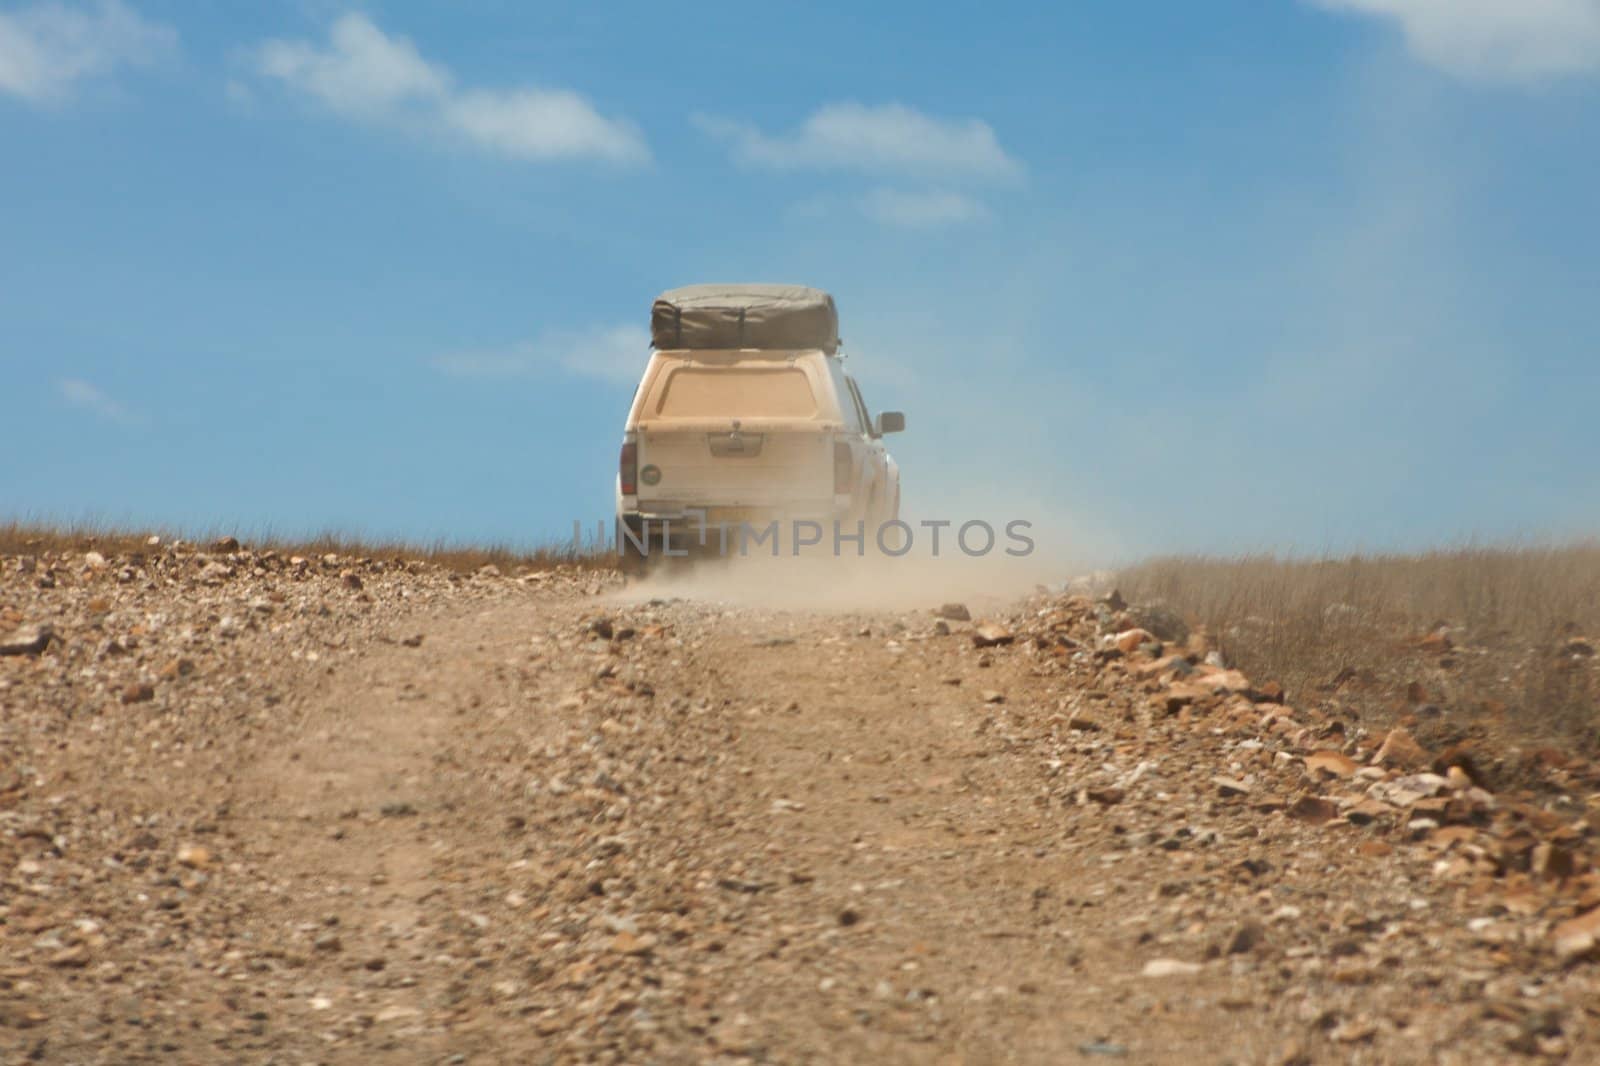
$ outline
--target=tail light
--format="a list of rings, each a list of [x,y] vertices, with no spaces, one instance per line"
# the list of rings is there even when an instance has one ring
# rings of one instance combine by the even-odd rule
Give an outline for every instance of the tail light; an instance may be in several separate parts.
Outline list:
[[[621,448],[619,465],[621,494],[625,496],[635,495],[637,491],[637,444],[633,442],[624,442]]]
[[[850,445],[844,441],[836,441],[834,447],[834,494],[841,495],[849,493],[852,485],[853,457]]]

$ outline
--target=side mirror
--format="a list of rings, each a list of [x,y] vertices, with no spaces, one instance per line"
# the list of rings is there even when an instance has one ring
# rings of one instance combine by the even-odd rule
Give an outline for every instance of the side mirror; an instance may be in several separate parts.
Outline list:
[[[874,432],[876,436],[882,436],[888,434],[901,432],[905,430],[906,422],[904,413],[896,411],[884,411],[879,414],[875,420]]]

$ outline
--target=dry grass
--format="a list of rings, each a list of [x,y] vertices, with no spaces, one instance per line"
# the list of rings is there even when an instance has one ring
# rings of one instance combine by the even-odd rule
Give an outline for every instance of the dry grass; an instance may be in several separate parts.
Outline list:
[[[1520,732],[1594,748],[1600,726],[1600,659],[1584,654],[1580,638],[1600,638],[1600,541],[1554,547],[1467,548],[1414,555],[1377,555],[1309,560],[1271,557],[1154,559],[1119,574],[1122,593],[1133,602],[1161,601],[1207,628],[1226,656],[1255,678],[1280,681],[1296,701],[1342,701],[1381,716],[1443,709],[1456,721],[1487,716]],[[1421,637],[1442,629],[1452,645],[1421,644]]]
[[[342,556],[426,561],[464,574],[492,563],[508,574],[533,570],[545,570],[564,565],[608,570],[615,566],[614,554],[593,543],[576,548],[570,543],[528,547],[501,545],[470,545],[440,541],[428,544],[388,540],[373,541],[329,532],[310,538],[286,538],[270,535],[254,539],[238,533],[177,534],[169,530],[129,530],[90,524],[66,526],[28,522],[0,523],[0,555],[95,550],[110,555],[149,551],[148,538],[158,536],[164,545],[176,539],[208,546],[224,535],[233,535],[248,548],[309,556],[337,553]]]

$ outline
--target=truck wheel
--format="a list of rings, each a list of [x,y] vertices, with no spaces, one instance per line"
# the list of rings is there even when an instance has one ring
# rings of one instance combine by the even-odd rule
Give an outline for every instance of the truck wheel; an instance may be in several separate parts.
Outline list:
[[[644,553],[623,538],[623,542],[619,545],[618,554],[619,568],[624,576],[642,578],[648,574],[652,561],[652,557]]]

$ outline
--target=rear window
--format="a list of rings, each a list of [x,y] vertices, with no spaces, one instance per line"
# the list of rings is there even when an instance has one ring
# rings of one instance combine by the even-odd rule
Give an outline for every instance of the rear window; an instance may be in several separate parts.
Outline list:
[[[808,418],[817,412],[816,402],[808,375],[799,368],[786,366],[775,368],[716,368],[682,367],[672,370],[658,395],[654,413],[659,417],[680,419],[734,417]]]

